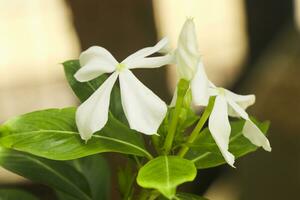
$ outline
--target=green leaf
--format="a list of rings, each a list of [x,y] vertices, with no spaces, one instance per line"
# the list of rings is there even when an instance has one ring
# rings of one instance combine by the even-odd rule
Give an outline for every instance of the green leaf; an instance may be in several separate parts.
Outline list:
[[[151,159],[151,155],[145,150],[143,142],[139,133],[130,129],[117,120],[111,115],[105,127],[100,131],[94,134],[90,140],[85,144],[83,140],[81,140],[77,131],[75,121],[75,108],[66,108],[64,109],[51,109],[34,112],[19,116],[7,121],[7,122],[0,127],[0,145],[17,150],[27,152],[38,156],[56,160],[69,160],[103,152],[116,152],[141,156],[145,156]]]
[[[197,172],[196,168],[192,162],[188,160],[181,158],[177,156],[161,156],[150,161],[139,170],[137,178],[137,182],[141,187],[157,189],[160,192],[166,197],[170,199],[174,197],[176,192],[176,187],[184,182],[193,181],[196,176]]]
[[[101,200],[109,199],[110,185],[110,180],[111,176],[110,173],[110,169],[107,162],[104,157],[98,154],[78,159],[72,161],[73,166],[84,175],[88,182],[90,186],[92,195],[92,199],[96,200],[103,199]]]
[[[33,195],[32,194],[22,190],[18,189],[0,189],[0,200],[38,200],[38,198]]]
[[[0,148],[0,165],[4,168],[15,173],[27,178],[33,181],[45,184],[53,188],[61,191],[69,195],[79,199],[86,200],[91,200],[90,193],[90,189],[85,177],[66,162],[49,160],[17,151]]]
[[[104,74],[100,76],[99,77],[87,82],[79,82],[74,78],[74,74],[81,68],[80,64],[78,60],[71,60],[63,63],[66,78],[69,84],[73,91],[79,99],[82,103],[83,102],[98,89],[107,78],[107,74]],[[127,120],[124,113],[121,103],[120,90],[117,84],[115,84],[112,91],[111,95],[110,104],[110,110],[115,117],[121,121],[126,124],[128,124]]]
[[[210,131],[206,128],[200,133],[198,137],[193,144],[190,144],[190,149],[186,154],[185,158],[193,161],[198,169],[209,168],[221,165],[226,163],[219,149],[211,135]],[[258,149],[258,147],[252,144],[248,139],[243,136],[242,131],[245,121],[243,120],[236,121],[230,122],[231,126],[231,131],[229,147],[229,151],[237,158],[245,155]],[[269,122],[260,123],[256,122],[257,125],[261,130],[265,135],[269,127]]]

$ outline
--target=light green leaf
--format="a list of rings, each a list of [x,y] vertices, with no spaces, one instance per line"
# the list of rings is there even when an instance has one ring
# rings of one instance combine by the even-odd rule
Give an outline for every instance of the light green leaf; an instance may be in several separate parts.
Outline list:
[[[98,89],[107,78],[108,77],[107,73],[102,75],[97,78],[87,82],[79,82],[74,78],[74,74],[81,68],[80,64],[78,60],[71,60],[63,63],[66,78],[69,84],[73,91],[79,99],[82,103],[83,102]],[[119,86],[115,84],[112,91],[111,95],[110,104],[110,110],[115,117],[119,120],[128,125],[128,122],[125,116],[121,103],[120,91]]]
[[[66,162],[49,160],[17,151],[0,148],[0,165],[4,168],[15,173],[27,178],[33,181],[45,184],[53,188],[61,191],[69,195],[82,200],[91,200],[90,189],[85,177]]]
[[[93,135],[86,145],[83,140],[81,140],[77,131],[75,121],[75,108],[66,108],[64,109],[51,109],[34,112],[19,116],[7,121],[7,122],[0,127],[0,145],[17,150],[30,153],[38,156],[56,160],[69,160],[103,152],[116,152],[141,156],[145,156],[151,158],[151,156],[145,149],[140,134],[130,129],[117,120],[111,115],[105,127],[100,131]]]
[[[97,200],[102,199],[100,200],[111,199],[109,198],[110,186],[110,180],[111,176],[110,173],[110,169],[107,162],[104,157],[98,154],[97,154],[95,155],[94,155],[78,159],[71,161],[74,167],[84,175],[88,182],[91,189],[92,197],[93,200]]]
[[[137,182],[141,187],[157,189],[160,192],[166,197],[170,199],[175,196],[176,192],[176,187],[184,182],[193,181],[196,176],[197,172],[196,168],[192,162],[188,160],[181,158],[177,156],[161,156],[150,161],[139,170],[137,178]]]
[[[209,168],[217,166],[226,163],[220,151],[212,137],[207,127],[200,133],[198,137],[193,144],[190,144],[190,149],[186,155],[185,158],[193,161],[198,169]],[[243,136],[242,131],[245,121],[243,120],[236,121],[230,122],[231,126],[231,133],[229,147],[229,151],[237,158],[245,155],[258,149],[258,147],[252,144],[248,139]],[[266,134],[269,127],[269,122],[260,123],[256,122],[256,123],[263,133]]]
[[[0,200],[37,200],[39,199],[30,193],[19,189],[18,189],[0,189]]]

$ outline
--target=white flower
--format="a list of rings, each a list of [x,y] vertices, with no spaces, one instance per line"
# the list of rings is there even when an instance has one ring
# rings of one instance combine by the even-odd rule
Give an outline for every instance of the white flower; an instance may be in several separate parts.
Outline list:
[[[178,42],[177,48],[175,51],[175,59],[177,67],[177,71],[179,75],[179,77],[190,81],[192,96],[192,100],[194,105],[198,105],[205,106],[208,104],[209,97],[208,90],[208,85],[209,85],[207,76],[202,62],[200,56],[198,49],[198,43],[196,35],[195,27],[193,19],[187,19],[181,31]],[[174,105],[176,97],[176,91],[173,99],[171,105]]]
[[[229,121],[228,116],[235,117],[240,117],[246,120],[245,124],[242,131],[243,135],[251,141],[254,145],[263,147],[267,151],[271,151],[270,143],[266,137],[261,131],[251,120],[248,115],[244,110],[255,102],[255,95],[238,95],[230,91],[223,88],[218,88],[211,84],[210,91],[210,95],[216,97],[213,109],[209,118],[209,129],[224,158],[229,165],[233,166],[234,162],[234,157],[228,150],[229,141],[231,129]]]
[[[110,96],[113,86],[119,76],[121,96],[121,101],[124,112],[131,128],[148,135],[155,134],[158,128],[165,116],[167,111],[167,107],[165,103],[150,90],[139,81],[130,70],[136,68],[156,68],[168,64],[172,59],[170,55],[151,57],[147,57],[163,48],[167,43],[167,39],[165,38],[152,47],[144,48],[127,57],[127,58],[120,63],[104,48],[96,46],[91,47],[82,53],[79,58],[82,68],[79,69],[74,76],[79,82],[86,82],[98,77],[104,73],[112,73],[110,76],[86,101],[79,106],[76,113],[76,122],[82,139],[86,140],[90,139],[93,133],[102,129],[108,120],[108,115]]]

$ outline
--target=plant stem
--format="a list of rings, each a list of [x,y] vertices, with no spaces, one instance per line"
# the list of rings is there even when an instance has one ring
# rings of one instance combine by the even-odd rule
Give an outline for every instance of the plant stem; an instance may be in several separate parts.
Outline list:
[[[210,115],[211,111],[212,111],[215,99],[215,97],[211,97],[208,105],[205,109],[201,117],[196,126],[193,130],[191,134],[188,138],[187,140],[187,144],[190,144],[194,142],[205,123]],[[186,145],[182,147],[178,153],[178,156],[183,157],[188,151],[189,150],[189,146],[186,146]]]
[[[160,150],[159,141],[160,138],[159,137],[161,136],[153,135],[151,136],[151,140],[153,144],[155,150],[157,154],[160,154]]]
[[[142,189],[139,195],[138,199],[141,200],[153,200],[157,199],[160,195],[160,193],[158,191],[154,190],[151,191],[151,190]]]
[[[184,97],[189,87],[189,83],[187,80],[181,79],[180,80],[177,86],[177,98],[174,113],[171,120],[171,123],[168,129],[168,133],[165,140],[163,148],[165,154],[169,154],[170,150],[172,146],[176,130],[180,112],[182,106],[183,100],[184,102]]]

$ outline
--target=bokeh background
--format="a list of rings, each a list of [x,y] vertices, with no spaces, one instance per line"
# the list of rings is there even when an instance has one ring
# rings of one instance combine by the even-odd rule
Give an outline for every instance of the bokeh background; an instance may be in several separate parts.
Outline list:
[[[185,189],[205,196],[213,200],[266,200],[299,199],[300,179],[300,40],[299,32],[300,22],[300,0],[152,0],[42,0],[0,0],[0,123],[10,117],[34,110],[52,107],[64,107],[79,104],[64,79],[61,63],[66,60],[78,58],[79,52],[93,45],[103,46],[113,53],[117,59],[121,60],[131,53],[143,47],[152,45],[159,39],[166,35],[171,40],[171,48],[176,46],[177,38],[182,25],[187,17],[193,17],[196,24],[201,54],[209,77],[218,85],[226,87],[241,94],[256,93],[258,103],[248,111],[262,120],[271,120],[271,126],[269,135],[273,150],[271,154],[260,150],[237,161],[237,170],[226,166],[200,171],[196,184],[188,184]],[[135,72],[145,84],[167,102],[169,101],[175,85],[176,77],[174,67],[168,67],[149,71],[137,69]],[[0,168],[0,187],[22,187],[33,191],[46,199],[49,191],[46,187],[32,183]]]

